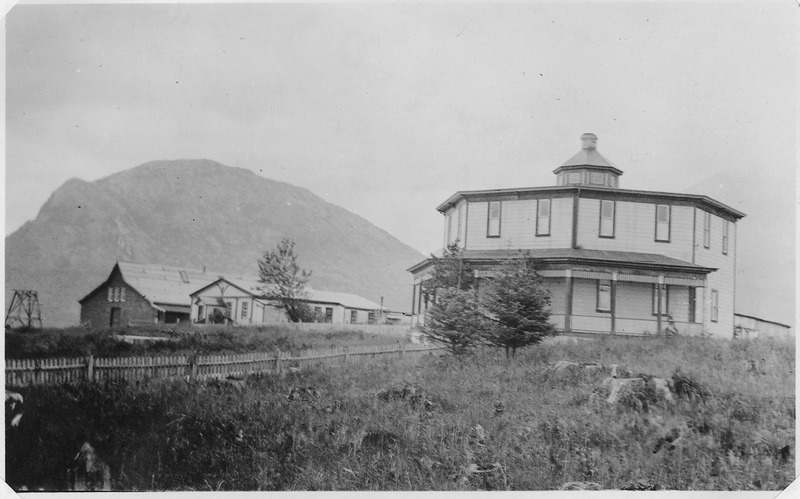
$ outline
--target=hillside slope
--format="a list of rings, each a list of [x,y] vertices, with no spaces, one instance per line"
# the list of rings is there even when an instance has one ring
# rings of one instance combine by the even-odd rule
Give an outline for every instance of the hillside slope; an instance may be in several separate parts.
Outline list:
[[[255,275],[259,257],[285,236],[294,239],[301,266],[313,270],[311,285],[315,288],[355,293],[378,303],[383,296],[386,308],[406,311],[411,301],[411,276],[404,270],[424,257],[420,253],[355,214],[327,202],[303,188],[263,178],[246,169],[228,167],[210,160],[154,161],[94,182],[72,179],[59,188],[44,205],[37,217],[6,238],[6,307],[15,289],[36,289],[39,293],[43,318],[47,326],[77,324],[79,314],[78,300],[106,278],[116,260],[212,269]]]

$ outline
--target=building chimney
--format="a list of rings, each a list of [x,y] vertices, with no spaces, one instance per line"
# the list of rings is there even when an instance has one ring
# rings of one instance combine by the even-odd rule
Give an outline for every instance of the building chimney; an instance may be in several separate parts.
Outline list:
[[[596,149],[597,137],[594,133],[585,133],[581,135],[582,147],[584,149],[592,150]]]

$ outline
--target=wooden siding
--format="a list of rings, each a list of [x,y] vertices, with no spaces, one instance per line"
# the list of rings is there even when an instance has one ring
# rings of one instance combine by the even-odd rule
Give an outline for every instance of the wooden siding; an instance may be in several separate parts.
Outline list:
[[[599,238],[600,208],[600,200],[581,198],[579,202],[578,231],[577,244],[586,249],[617,251],[629,251],[660,254],[685,261],[691,262],[692,253],[693,207],[672,205],[670,227],[670,242],[655,242],[655,204],[624,201],[617,201],[615,208],[615,229],[613,238]],[[613,196],[609,196],[608,200],[613,200]]]
[[[551,307],[550,309],[552,314],[565,314],[566,296],[566,286],[564,278],[545,278],[543,281],[545,288],[550,292],[551,302]]]
[[[120,273],[116,268],[102,286],[84,300],[81,306],[81,324],[87,323],[95,327],[108,327],[110,323],[111,308],[120,308],[119,326],[127,326],[130,322],[153,323],[156,318],[156,314],[150,303],[124,281]],[[107,299],[109,287],[122,287],[126,288],[125,301],[114,302]]]
[[[486,238],[488,207],[487,202],[469,203],[466,217],[467,223],[466,242],[468,250],[519,249],[557,248],[571,246],[572,216],[572,198],[553,198],[551,205],[550,236],[536,236],[537,199],[521,200],[507,200],[502,202],[500,230],[500,237]]]
[[[711,237],[710,246],[707,250],[703,245],[704,216],[706,212],[697,208],[695,235],[697,246],[695,250],[695,264],[702,265],[719,269],[708,275],[707,286],[704,290],[702,312],[703,322],[707,331],[715,337],[732,338],[734,330],[735,290],[735,282],[734,263],[736,256],[736,240],[738,232],[735,222],[729,222],[729,242],[727,255],[722,253],[722,237],[724,220],[715,214],[711,214]],[[711,322],[711,289],[718,290],[719,307],[718,322]]]

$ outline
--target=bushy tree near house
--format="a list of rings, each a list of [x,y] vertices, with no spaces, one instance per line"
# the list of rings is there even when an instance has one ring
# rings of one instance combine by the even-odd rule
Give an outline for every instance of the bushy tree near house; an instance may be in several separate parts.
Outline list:
[[[267,299],[280,303],[291,322],[307,321],[314,316],[306,301],[309,296],[305,289],[311,277],[311,271],[301,269],[297,261],[297,256],[294,250],[295,245],[294,241],[288,238],[283,238],[275,249],[265,252],[258,263],[259,269],[259,281],[263,284],[262,289]]]
[[[428,312],[422,331],[433,340],[445,345],[453,354],[458,355],[467,353],[480,342],[481,334],[487,327],[488,320],[481,310],[474,290],[462,290],[455,288],[442,288],[435,304]]]
[[[445,248],[442,256],[438,257],[431,255],[433,262],[433,271],[431,277],[422,282],[422,287],[424,292],[428,293],[431,297],[437,294],[437,290],[442,289],[450,289],[469,290],[474,288],[476,284],[476,279],[474,273],[474,269],[467,263],[463,260],[463,250],[459,245],[459,241],[457,240]]]
[[[428,312],[423,332],[435,341],[445,344],[452,352],[457,354],[469,352],[472,346],[481,343],[506,349],[507,358],[514,357],[517,349],[540,342],[546,337],[555,333],[555,329],[549,322],[550,293],[543,287],[542,279],[536,272],[532,259],[503,262],[494,268],[495,276],[480,283],[481,290],[478,294],[478,281],[474,276],[474,269],[464,262],[458,244],[449,245],[442,258],[435,259],[432,277],[428,279],[423,287],[430,294],[436,291],[435,302]]]
[[[480,335],[487,344],[505,348],[507,358],[514,357],[518,348],[540,343],[546,337],[555,334],[555,328],[550,322],[550,295],[543,285],[542,279],[538,274],[531,259],[504,262],[496,271],[495,277],[488,284],[481,302],[486,312],[492,319],[490,326]]]

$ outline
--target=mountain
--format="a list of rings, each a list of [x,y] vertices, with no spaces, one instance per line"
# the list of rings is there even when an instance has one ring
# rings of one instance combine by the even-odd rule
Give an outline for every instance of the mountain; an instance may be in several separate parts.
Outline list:
[[[795,181],[792,175],[781,176],[778,172],[767,170],[757,170],[751,178],[726,172],[716,173],[685,189],[689,193],[704,194],[745,213],[745,217],[737,223],[736,302],[736,312],[794,326],[796,305],[795,272],[796,259],[795,240],[796,223],[795,218]]]
[[[311,286],[317,289],[356,293],[377,303],[384,297],[384,305],[391,310],[409,311],[412,279],[406,269],[423,258],[422,254],[357,215],[329,203],[303,188],[267,179],[245,169],[230,167],[206,159],[151,162],[94,182],[71,179],[54,192],[36,217],[6,238],[6,308],[16,288],[37,290],[45,326],[65,326],[79,323],[79,305],[77,301],[105,280],[117,260],[211,269],[233,273],[257,275],[257,262],[264,252],[275,247],[282,237],[293,238],[301,267],[312,270]]]

